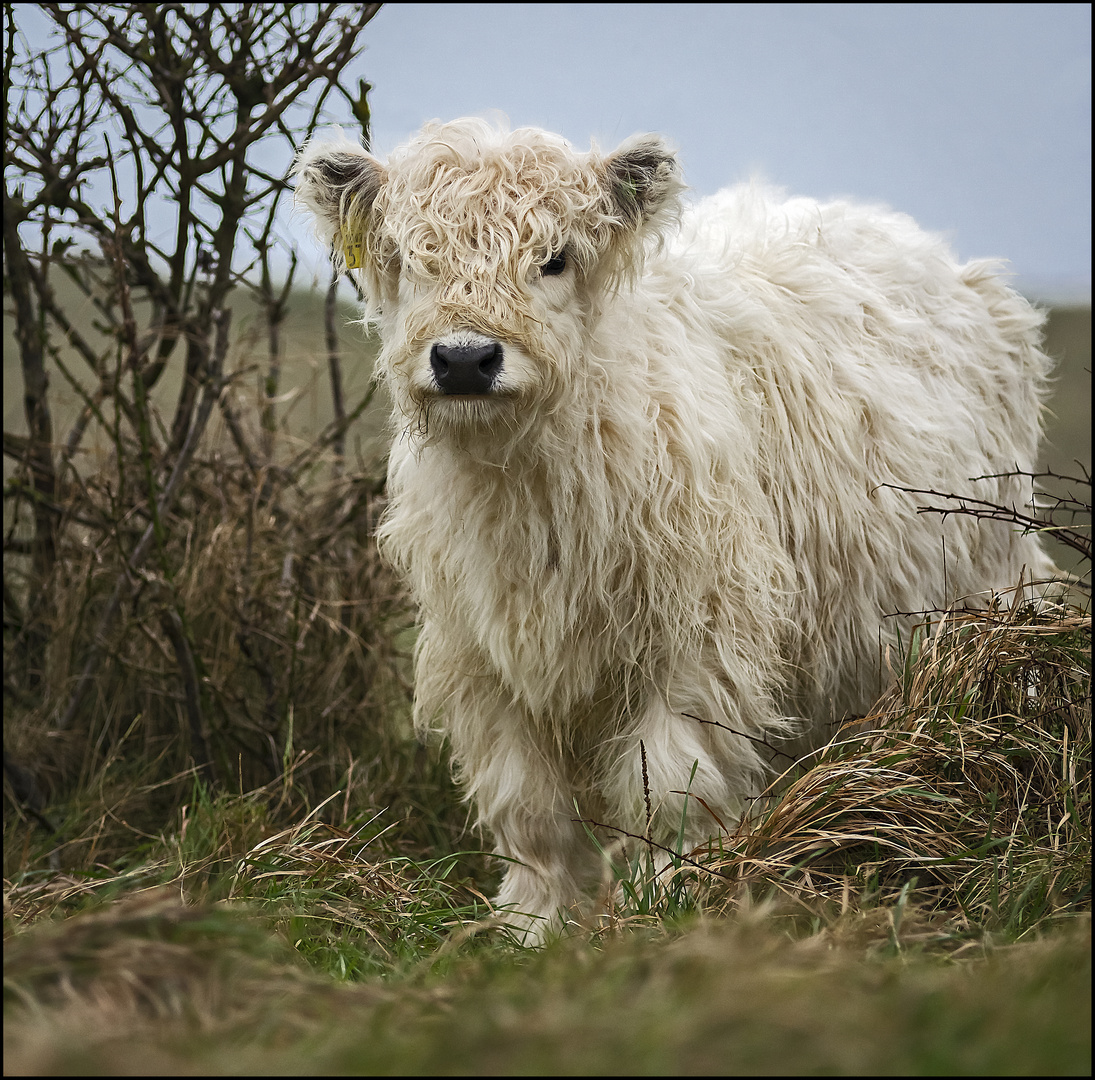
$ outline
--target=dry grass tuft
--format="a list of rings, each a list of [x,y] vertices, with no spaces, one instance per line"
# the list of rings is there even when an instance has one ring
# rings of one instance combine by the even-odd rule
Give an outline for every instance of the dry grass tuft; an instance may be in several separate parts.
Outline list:
[[[50,1075],[93,1072],[144,1075],[183,1071],[250,1072],[231,1063],[244,1049],[260,1041],[276,1059],[280,1047],[308,1043],[338,1009],[360,1015],[391,997],[381,985],[357,986],[348,1001],[343,987],[310,968],[283,935],[271,931],[268,920],[219,904],[185,904],[177,888],[159,887],[128,894],[115,902],[16,935],[5,944],[5,1065],[17,1072]]]
[[[301,821],[257,843],[238,863],[229,895],[264,905],[280,922],[292,918],[306,901],[307,918],[324,921],[335,936],[348,932],[359,941],[363,932],[372,951],[390,963],[418,948],[438,947],[455,927],[481,917],[491,907],[484,894],[455,876],[455,867],[462,857],[450,855],[427,862],[386,854],[382,840],[391,827],[373,829],[377,817],[368,820],[351,832],[317,819],[323,804]]]
[[[444,816],[458,802],[439,755],[416,747],[410,727],[409,653],[412,617],[405,592],[377,557],[372,531],[383,501],[374,469],[264,496],[245,473],[215,456],[195,463],[166,536],[163,560],[172,574],[148,568],[115,618],[89,695],[66,729],[55,723],[86,656],[119,569],[113,553],[74,534],[66,535],[49,584],[56,608],[44,668],[34,696],[10,702],[5,714],[5,799],[14,812],[7,824],[6,874],[14,877],[31,866],[78,872],[110,868],[168,828],[192,795],[196,778],[216,796],[263,790],[276,823],[291,821],[338,789],[343,821],[390,807],[412,848],[449,847],[463,827],[463,812]],[[89,480],[88,499],[107,502],[109,490]]]
[[[94,1015],[102,1020],[181,1019],[207,1026],[246,1006],[242,983],[259,982],[275,961],[283,978],[285,970],[305,971],[285,942],[212,906],[186,905],[176,890],[159,887],[134,893],[100,909],[74,916],[27,935],[17,935],[5,944],[5,985],[7,998],[34,1009],[63,1007],[67,1011]]]
[[[810,910],[837,905],[842,912],[892,893],[904,901],[912,884],[960,922],[1020,928],[1035,911],[1040,916],[1067,915],[1090,901],[1091,779],[1090,613],[1049,601],[1039,609],[1018,603],[986,612],[950,612],[918,629],[894,688],[880,700],[874,712],[841,733],[804,770],[801,764],[776,783],[752,820],[708,852],[692,854],[715,881],[719,905],[730,908],[756,892],[774,894]]]

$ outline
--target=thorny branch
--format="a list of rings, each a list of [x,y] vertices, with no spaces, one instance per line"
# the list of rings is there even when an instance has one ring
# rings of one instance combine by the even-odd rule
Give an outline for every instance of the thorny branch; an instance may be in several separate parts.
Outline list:
[[[919,489],[890,484],[880,485],[909,494],[927,496],[957,504],[945,507],[929,505],[917,506],[917,513],[938,513],[945,519],[950,514],[963,514],[977,518],[1010,522],[1028,531],[1052,533],[1060,541],[1090,560],[1092,555],[1092,540],[1089,527],[1086,533],[1073,525],[1077,516],[1090,512],[1090,473],[1081,478],[1048,471],[1035,473],[1019,470],[1007,473],[986,475],[974,479],[994,479],[1006,476],[1025,477],[1033,482],[1049,480],[1079,485],[1089,490],[1086,498],[1070,494],[1063,496],[1037,491],[1034,497],[1053,501],[1053,506],[1043,505],[1044,512],[1042,516],[1026,514],[1014,508],[963,495],[941,492],[931,489]],[[1070,523],[1066,525],[1054,520],[1057,514],[1070,514]]]
[[[762,746],[774,756],[781,756],[793,762],[797,759],[792,755],[780,750],[765,739],[742,732],[728,726],[718,721],[704,719],[689,713],[682,713],[683,716],[701,723],[717,727]]]

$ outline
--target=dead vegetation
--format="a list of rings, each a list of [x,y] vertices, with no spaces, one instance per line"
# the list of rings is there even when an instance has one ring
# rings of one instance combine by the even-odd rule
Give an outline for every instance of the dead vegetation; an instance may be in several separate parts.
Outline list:
[[[338,82],[377,6],[325,4],[262,10],[215,4],[202,8],[45,4],[54,37],[39,51],[21,34],[20,11],[6,5],[5,102],[9,149],[5,162],[4,289],[20,360],[25,431],[5,431],[5,792],[17,831],[7,872],[45,860],[54,871],[98,872],[157,836],[192,797],[195,781],[214,796],[260,791],[271,805],[300,814],[338,788],[345,792],[344,814],[390,806],[407,821],[421,791],[445,782],[435,754],[408,752],[406,653],[411,619],[402,589],[376,558],[371,532],[383,501],[384,461],[346,453],[345,432],[370,406],[373,390],[346,401],[335,324],[335,278],[320,317],[327,327],[328,423],[306,437],[285,398],[286,320],[295,292],[296,249],[279,232],[292,153],[340,99],[368,138],[367,84],[350,91]],[[57,384],[82,403],[70,429],[58,429]],[[248,332],[232,322],[239,309],[259,313]],[[435,814],[417,838],[422,847],[434,840]],[[165,206],[172,206],[174,228],[164,233]]]
[[[701,908],[723,914],[771,904],[793,920],[817,927],[853,924],[861,929],[881,910],[882,924],[892,928],[893,911],[913,910],[933,941],[958,949],[988,933],[1019,937],[1090,911],[1091,807],[1091,618],[1088,608],[1048,598],[1037,605],[1020,601],[1017,594],[987,611],[941,611],[918,627],[904,657],[891,657],[897,679],[869,716],[852,721],[822,750],[790,767],[758,801],[751,817],[730,834],[723,828],[705,849],[671,852],[669,867],[655,874],[652,846],[640,837],[607,828],[630,842],[631,861],[616,859],[604,897],[609,913],[590,924],[601,933],[623,926],[649,925],[672,913]]]
[[[1045,915],[1078,911],[1089,901],[1091,780],[1090,613],[1050,602],[1039,609],[1018,603],[988,612],[946,612],[914,637],[894,685],[872,712],[806,764],[762,812],[755,825],[726,840],[724,855],[713,863],[732,896],[743,887],[771,886],[800,902],[825,901],[847,908],[851,898],[900,890],[908,882],[952,913],[958,924],[1022,923],[1021,909],[1032,906]]]

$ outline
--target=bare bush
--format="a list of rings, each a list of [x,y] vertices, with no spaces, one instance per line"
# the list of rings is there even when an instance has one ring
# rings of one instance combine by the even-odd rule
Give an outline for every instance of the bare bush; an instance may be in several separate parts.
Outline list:
[[[368,134],[367,82],[350,90],[339,81],[378,5],[83,5],[47,3],[36,14],[5,4],[4,286],[21,361],[27,432],[5,432],[5,774],[15,803],[41,823],[58,826],[57,800],[95,791],[102,814],[165,810],[196,769],[208,783],[330,793],[359,755],[359,785],[387,753],[376,717],[398,713],[403,677],[387,643],[406,612],[401,593],[375,560],[371,531],[382,495],[382,462],[343,460],[345,429],[368,407],[372,391],[344,404],[336,335],[327,335],[334,420],[316,436],[303,441],[278,420],[285,325],[296,277],[298,255],[277,233],[292,151],[322,122],[338,119]],[[243,352],[233,314],[242,302],[262,314],[265,356]],[[50,375],[62,378],[83,405],[68,431],[56,430]],[[45,49],[32,45],[23,31],[27,20],[45,15],[53,35]],[[109,450],[97,459],[87,448],[94,438]],[[335,324],[333,281],[326,324]],[[258,402],[243,391],[259,382]]]

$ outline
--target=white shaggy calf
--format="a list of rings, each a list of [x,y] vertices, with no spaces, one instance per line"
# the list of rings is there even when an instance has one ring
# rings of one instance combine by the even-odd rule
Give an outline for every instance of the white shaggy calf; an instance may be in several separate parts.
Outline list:
[[[297,162],[298,197],[359,282],[383,343],[377,366],[393,397],[395,431],[381,549],[404,572],[422,612],[416,672],[416,723],[447,731],[462,782],[508,866],[497,901],[537,940],[599,875],[579,815],[644,833],[650,794],[655,841],[672,842],[690,790],[686,844],[738,819],[771,771],[761,740],[807,728],[819,740],[844,716],[865,712],[889,676],[879,651],[897,639],[897,612],[917,612],[1053,571],[1037,540],[1004,523],[915,513],[915,499],[886,485],[964,492],[1007,505],[1024,501],[1015,478],[970,479],[1033,467],[1049,362],[1038,346],[1041,317],[982,261],[963,265],[907,217],[880,208],[782,198],[754,187],[732,188],[682,211],[678,162],[658,136],[634,137],[613,154],[578,153],[559,137],[532,128],[504,133],[475,118],[430,125],[384,165],[350,142],[308,145]]]

